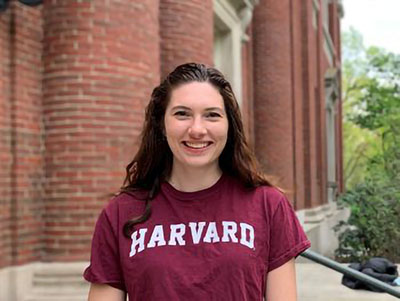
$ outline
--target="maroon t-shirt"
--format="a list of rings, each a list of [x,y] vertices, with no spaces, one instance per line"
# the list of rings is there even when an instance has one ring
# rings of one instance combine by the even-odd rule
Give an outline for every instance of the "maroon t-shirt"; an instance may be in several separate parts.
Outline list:
[[[91,263],[84,273],[84,278],[91,283],[105,283],[127,292],[130,300],[262,300],[266,290],[265,281],[267,273],[285,263],[309,247],[310,244],[289,202],[281,192],[274,188],[265,186],[254,189],[247,189],[238,181],[224,174],[212,187],[196,192],[182,192],[177,190],[167,182],[162,183],[160,192],[152,203],[152,216],[145,222],[136,226],[131,238],[124,237],[122,229],[126,221],[142,214],[145,202],[125,193],[113,198],[102,212],[97,222],[92,242]]]

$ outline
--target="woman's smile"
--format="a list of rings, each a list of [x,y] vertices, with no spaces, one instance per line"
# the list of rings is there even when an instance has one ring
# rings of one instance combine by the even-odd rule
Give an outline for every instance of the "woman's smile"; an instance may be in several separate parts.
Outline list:
[[[208,146],[212,144],[212,142],[183,142],[184,145],[190,148],[198,149],[202,149],[207,147]]]
[[[194,154],[201,154],[206,151],[211,147],[212,143],[213,142],[186,142],[186,141],[182,143],[187,152]]]

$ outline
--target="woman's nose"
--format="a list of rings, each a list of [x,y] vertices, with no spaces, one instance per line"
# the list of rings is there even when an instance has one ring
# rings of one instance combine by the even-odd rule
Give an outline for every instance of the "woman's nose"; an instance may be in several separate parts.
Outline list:
[[[195,118],[190,126],[188,130],[189,135],[196,138],[196,137],[200,137],[206,134],[207,132],[207,130],[201,118]]]

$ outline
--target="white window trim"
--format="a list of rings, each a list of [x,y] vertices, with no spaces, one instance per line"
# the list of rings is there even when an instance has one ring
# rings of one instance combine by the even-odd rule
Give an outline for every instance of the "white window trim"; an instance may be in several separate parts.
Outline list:
[[[240,106],[242,103],[242,57],[241,53],[242,39],[243,33],[241,20],[233,6],[226,0],[214,0],[214,10],[215,18],[224,24],[225,27],[229,29],[230,33],[230,42],[232,46],[232,54],[230,63],[232,67],[232,78],[229,78],[234,92],[236,96],[237,100]],[[219,62],[215,62],[217,69]]]
[[[323,45],[326,56],[331,67],[332,65],[333,67],[333,62],[335,55],[335,50],[334,45],[332,41],[332,39],[330,35],[329,30],[324,24],[323,27],[323,31],[324,41]]]
[[[313,0],[313,6],[312,19],[312,23],[315,30],[319,29],[318,28],[318,19],[320,7],[318,1],[319,0]]]
[[[327,164],[327,197],[329,203],[335,201],[335,197],[337,188],[337,178],[336,169],[337,165],[336,158],[336,135],[339,135],[336,132],[336,123],[335,123],[337,112],[337,105],[338,97],[339,93],[338,88],[337,69],[333,68],[329,68],[325,75],[325,96],[326,120]]]

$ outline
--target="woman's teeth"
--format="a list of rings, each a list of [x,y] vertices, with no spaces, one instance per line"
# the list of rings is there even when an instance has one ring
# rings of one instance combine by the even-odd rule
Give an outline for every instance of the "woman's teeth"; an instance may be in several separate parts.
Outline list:
[[[208,146],[209,144],[208,142],[198,143],[196,143],[184,142],[185,145],[192,148],[200,149]]]

